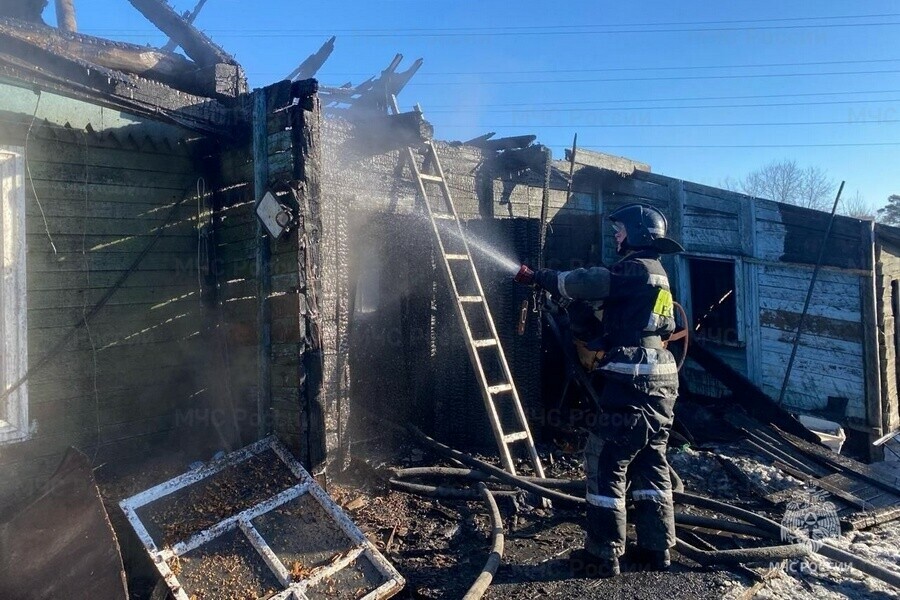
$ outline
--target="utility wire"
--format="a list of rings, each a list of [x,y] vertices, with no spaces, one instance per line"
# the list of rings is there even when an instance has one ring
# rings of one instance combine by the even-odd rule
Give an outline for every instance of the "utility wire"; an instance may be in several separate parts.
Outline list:
[[[893,74],[900,73],[900,70],[892,69],[890,70],[848,71],[817,72],[811,73],[777,73],[755,74],[707,75],[644,77],[623,77],[572,79],[543,79],[496,81],[455,81],[439,82],[435,81],[412,83],[407,84],[407,87],[446,86],[462,86],[513,85],[559,84],[582,83],[654,81],[680,81],[764,78],[801,77],[880,74]]]
[[[375,29],[337,29],[315,32],[303,29],[266,29],[262,30],[218,29],[205,29],[207,33],[216,37],[245,38],[316,38],[326,35],[340,34],[352,38],[383,38],[388,37],[396,39],[423,38],[540,36],[605,35],[704,32],[739,32],[777,30],[803,30],[892,26],[900,24],[894,20],[868,23],[822,23],[779,25],[749,25],[738,27],[717,26],[713,27],[691,27],[692,23],[645,24],[643,28],[617,29],[611,27],[635,27],[631,24],[608,25],[601,29],[573,28],[579,26],[561,26],[567,29],[556,29],[552,26],[533,26],[528,29],[500,28],[468,28],[383,30]],[[117,35],[126,37],[147,36],[142,30],[92,30],[92,34]],[[752,23],[752,21],[737,21],[734,23]],[[125,33],[128,31],[140,31],[141,33]],[[884,15],[895,18],[898,14]]]
[[[717,127],[750,127],[773,126],[803,126],[836,125],[881,124],[890,123],[900,123],[900,119],[866,120],[847,120],[827,121],[738,123],[627,123],[601,124],[536,124],[532,123],[524,124],[490,124],[485,126],[492,128],[520,128],[524,126],[530,126],[544,128],[631,128],[673,128],[690,127],[694,128]],[[470,123],[464,124],[440,123],[440,127],[470,127]]]
[[[834,148],[841,147],[893,147],[900,146],[900,142],[873,142],[869,143],[829,143],[807,144],[746,144],[724,145],[643,145],[609,144],[601,146],[584,146],[584,148],[601,150],[615,148],[644,149],[726,149],[749,148],[807,148],[830,147]],[[558,144],[551,147],[565,148],[566,144]]]
[[[829,20],[890,18],[900,17],[900,13],[879,13],[875,14],[791,17],[781,17],[758,19],[717,20],[695,21],[677,21],[607,24],[606,27],[631,27],[635,25],[641,25],[649,27],[658,26],[715,25],[732,24],[823,21]],[[404,28],[405,31],[427,32],[432,31],[487,31],[510,30],[552,30],[583,29],[591,26],[585,25],[540,25],[521,26],[438,28]],[[333,33],[384,32],[389,30],[374,28],[355,28],[347,29],[312,30],[308,29],[289,29],[280,31],[301,31],[313,34],[331,35]],[[101,32],[145,32],[158,33],[154,30],[138,29],[94,29],[88,31]],[[203,29],[209,34],[236,31],[241,29],[226,28],[215,29]],[[262,32],[265,30],[248,30],[256,32]]]
[[[561,108],[551,112],[593,112],[626,111],[672,110],[695,109],[771,107],[836,105],[882,103],[900,102],[900,98],[893,98],[889,99],[853,100],[807,102],[725,104],[693,105],[642,106],[575,108]],[[427,114],[479,114],[483,112],[512,113],[539,113],[543,114],[547,112],[540,109],[512,109],[508,110],[429,110]]]
[[[900,62],[900,58],[888,59],[798,62],[726,65],[702,65],[647,67],[613,67],[593,69],[557,69],[523,70],[479,71],[422,71],[418,73],[417,78],[438,75],[454,75],[459,76],[476,75],[568,73],[590,73],[615,72],[694,70],[717,69],[758,68],[768,68],[802,66],[816,66]],[[345,77],[362,76],[367,77],[372,73],[356,72],[328,72],[329,77]],[[268,75],[282,73],[279,71],[248,71],[253,75]]]
[[[900,93],[900,89],[893,90],[869,90],[830,92],[818,92],[746,95],[716,96],[696,96],[665,98],[651,98],[641,99],[637,98],[598,100],[570,101],[535,103],[505,103],[495,104],[491,103],[482,105],[480,107],[553,107],[575,105],[644,102],[724,100],[737,99],[760,99],[798,97],[851,95],[871,94]],[[429,105],[429,112],[435,112],[432,108],[457,108],[460,104]]]

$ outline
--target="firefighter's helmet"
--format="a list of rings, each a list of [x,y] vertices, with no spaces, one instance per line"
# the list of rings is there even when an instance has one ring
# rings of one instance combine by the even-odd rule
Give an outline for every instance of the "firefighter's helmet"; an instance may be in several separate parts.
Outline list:
[[[678,242],[666,237],[668,225],[665,217],[661,211],[649,205],[640,203],[633,203],[618,208],[609,215],[610,220],[624,227],[626,234],[626,248],[635,250],[651,248],[663,254],[675,253],[685,251]]]

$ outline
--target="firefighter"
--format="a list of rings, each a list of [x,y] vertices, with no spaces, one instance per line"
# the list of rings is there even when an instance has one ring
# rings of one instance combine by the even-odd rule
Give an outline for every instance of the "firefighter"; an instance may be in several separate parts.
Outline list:
[[[597,267],[561,272],[544,268],[516,281],[534,284],[556,297],[571,301],[602,302],[602,315],[598,324],[599,339],[587,344],[601,356],[593,365],[593,374],[604,378],[598,417],[590,428],[584,459],[587,478],[587,520],[585,548],[573,551],[569,561],[575,575],[607,577],[620,573],[619,558],[624,552],[626,539],[626,485],[633,503],[638,549],[647,566],[662,571],[670,566],[669,550],[675,543],[672,490],[666,451],[678,389],[677,361],[662,343],[675,329],[673,302],[666,273],[659,259],[660,255],[684,251],[678,243],[666,237],[668,223],[661,212],[647,204],[629,204],[614,211],[610,216],[621,261],[609,268]]]

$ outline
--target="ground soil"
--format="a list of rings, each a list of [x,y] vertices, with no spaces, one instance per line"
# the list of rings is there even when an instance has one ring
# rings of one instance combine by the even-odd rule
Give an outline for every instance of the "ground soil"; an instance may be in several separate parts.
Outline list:
[[[812,572],[791,571],[783,565],[766,565],[728,570],[703,568],[674,553],[670,572],[653,572],[624,565],[622,576],[609,580],[572,578],[567,565],[568,552],[582,545],[583,512],[556,507],[550,510],[533,507],[524,496],[498,498],[506,535],[505,556],[486,597],[496,599],[610,597],[615,598],[722,598],[744,600],[754,597],[779,599],[849,598],[875,600],[898,597],[895,591],[856,571],[817,562]],[[405,578],[407,583],[399,598],[460,598],[479,574],[489,551],[489,519],[483,502],[425,498],[389,489],[386,482],[389,468],[446,464],[414,447],[392,444],[386,449],[359,447],[348,470],[328,476],[327,490]],[[781,521],[776,509],[760,500],[760,496],[797,483],[733,444],[713,444],[694,448],[671,448],[668,456],[689,490],[728,501]],[[346,537],[328,519],[312,510],[299,510],[308,521],[288,520],[294,507],[291,503],[280,512],[254,522],[273,543],[279,556],[302,576],[330,562],[347,549]],[[851,533],[836,541],[845,548],[889,568],[900,569],[900,523],[891,523],[863,532]],[[309,597],[347,600],[360,597],[381,583],[372,566],[363,561],[309,589]],[[223,565],[216,558],[206,568],[245,573],[234,591],[207,597],[264,598],[270,584],[256,562]],[[549,476],[574,479],[583,476],[579,457],[570,446],[546,449],[541,453]],[[166,464],[165,476],[153,477],[144,471],[134,478],[121,478],[105,487],[107,498],[127,496],[176,474]],[[738,547],[752,542],[696,532],[695,545],[708,543],[720,548]],[[290,533],[295,525],[308,532],[310,526],[317,532],[311,545]],[[133,599],[149,598],[149,589],[137,589],[143,580],[131,579]],[[192,578],[190,557],[180,565],[181,577]],[[429,482],[466,487],[471,483],[446,480]],[[681,506],[680,510],[712,515]],[[765,574],[765,584],[755,581]]]
[[[461,598],[480,572],[488,555],[490,526],[485,505],[481,502],[456,501],[425,498],[387,489],[365,466],[351,469],[330,481],[329,492],[341,503],[348,506],[355,500],[358,507],[349,514],[406,579],[406,586],[398,598]],[[583,514],[576,510],[534,508],[523,497],[498,499],[505,526],[505,550],[501,566],[485,598],[568,598],[591,597],[676,599],[685,598],[722,598],[731,588],[746,585],[749,581],[732,572],[706,569],[677,558],[672,570],[666,573],[652,572],[624,564],[625,572],[618,578],[607,580],[572,578],[567,559],[569,552],[583,544]],[[580,477],[580,464],[574,456],[560,456],[549,469],[548,476]],[[434,464],[435,459],[410,448],[408,455],[394,464]]]

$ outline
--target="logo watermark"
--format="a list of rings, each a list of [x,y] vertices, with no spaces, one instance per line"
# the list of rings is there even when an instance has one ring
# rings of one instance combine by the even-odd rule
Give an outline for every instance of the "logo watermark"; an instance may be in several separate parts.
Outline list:
[[[819,560],[812,560],[812,555],[816,554],[828,540],[840,538],[841,534],[840,522],[835,505],[828,500],[830,494],[814,487],[804,487],[796,493],[788,503],[781,524],[781,538],[784,543],[805,545],[809,552],[809,556],[789,561],[787,567],[788,573],[808,573],[821,570],[823,561],[829,570],[834,569],[844,571],[851,569],[849,564],[836,564],[819,556]]]

